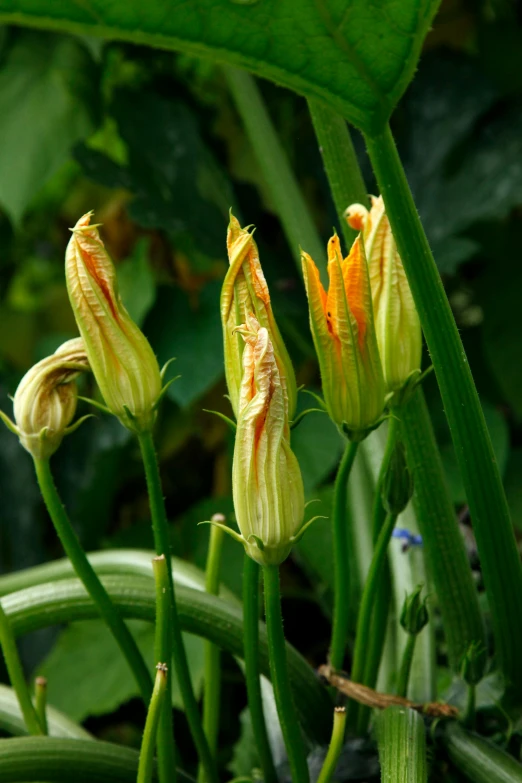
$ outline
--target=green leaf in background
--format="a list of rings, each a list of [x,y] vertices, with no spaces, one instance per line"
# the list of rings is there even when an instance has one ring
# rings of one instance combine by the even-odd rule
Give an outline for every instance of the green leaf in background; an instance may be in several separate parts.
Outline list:
[[[233,748],[233,753],[232,758],[227,767],[234,777],[250,776],[254,768],[259,766],[259,761],[256,749],[255,740],[249,708],[245,708],[239,715],[241,729],[240,736]]]
[[[130,258],[117,266],[117,270],[119,289],[123,302],[133,320],[140,326],[154,302],[156,290],[154,278],[148,262],[148,252],[149,244],[146,239],[140,239],[136,245]]]
[[[337,429],[327,414],[313,412],[307,415],[292,432],[291,437],[292,449],[296,455],[301,469],[305,491],[309,499],[316,496],[314,491],[335,469],[339,461],[342,450],[342,441]],[[313,398],[308,395],[300,395],[297,412],[307,408],[317,407]],[[316,510],[315,514],[322,513]]]
[[[190,299],[181,289],[163,287],[159,289],[156,305],[147,318],[145,329],[161,365],[173,357],[176,357],[175,373],[182,376],[169,387],[168,396],[182,407],[187,407],[192,402],[202,396],[223,374],[223,357],[222,332],[219,311],[220,281],[215,281],[205,286],[197,296]]]
[[[124,40],[156,47],[179,50],[237,65],[303,94],[324,100],[360,128],[369,132],[382,128],[413,74],[423,41],[439,4],[436,0],[382,0],[374,5],[361,0],[258,0],[247,3],[235,0],[173,0],[167,8],[162,0],[149,0],[145,5],[137,0],[107,3],[102,0],[90,0],[86,5],[57,0],[50,6],[48,0],[0,0],[0,21]]]
[[[18,223],[27,207],[39,190],[68,158],[72,147],[77,141],[88,136],[94,130],[97,80],[95,67],[86,49],[76,40],[68,37],[21,31],[14,41],[0,70],[0,195],[0,201],[14,222]]]
[[[110,713],[139,693],[112,636],[102,621],[93,620],[69,625],[61,634],[55,645],[38,671],[48,679],[48,702],[77,721],[82,721],[86,718]],[[197,693],[201,691],[203,675],[203,641],[197,637],[184,634],[192,680]],[[153,656],[154,628],[150,623],[129,619],[128,624],[152,672],[154,665]],[[175,675],[173,685],[173,705],[179,709],[184,709]]]

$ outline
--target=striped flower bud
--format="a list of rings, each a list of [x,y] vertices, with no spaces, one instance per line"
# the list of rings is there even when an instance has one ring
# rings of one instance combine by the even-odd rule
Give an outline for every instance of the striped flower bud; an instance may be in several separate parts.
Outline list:
[[[0,414],[4,423],[17,434],[23,447],[36,459],[47,459],[58,449],[64,436],[77,427],[69,427],[76,411],[77,391],[75,380],[80,372],[90,370],[84,346],[80,337],[68,341],[58,348],[54,354],[40,361],[29,370],[21,380],[15,393],[13,402],[15,425],[4,414]]]
[[[347,221],[352,228],[361,231],[369,267],[370,280],[377,338],[387,392],[395,392],[403,388],[412,377],[420,375],[422,344],[421,326],[409,285],[392,233],[382,197],[372,197],[372,206],[370,212],[361,204],[351,205],[346,211]]]
[[[233,461],[233,495],[236,518],[247,554],[262,565],[279,564],[287,557],[302,528],[304,513],[304,492],[300,469],[297,460],[290,447],[289,436],[288,403],[271,339],[267,328],[260,325],[253,316],[237,329],[245,344],[242,358],[243,372],[238,401],[237,426]]]
[[[79,330],[84,342],[91,368],[107,407],[127,428],[138,433],[151,429],[155,420],[157,404],[163,388],[157,360],[148,341],[127,312],[118,293],[115,269],[100,237],[97,225],[90,225],[91,212],[81,218],[72,230],[72,235],[66,253],[66,277],[69,296]]]
[[[348,257],[343,260],[339,239],[335,234],[330,240],[328,246],[328,263],[329,285],[328,294],[323,288],[316,265],[307,253],[302,254],[303,272],[309,304],[311,330],[319,361],[324,399],[329,415],[347,436],[354,440],[360,440],[379,423],[383,412],[385,399],[383,375],[375,333],[367,264],[363,245],[358,237],[355,241]]]
[[[246,323],[250,315],[254,315],[259,325],[267,330],[272,345],[284,395],[288,398],[288,409],[290,420],[294,417],[297,399],[297,390],[295,376],[292,364],[273,315],[268,287],[260,263],[258,249],[252,235],[247,229],[243,229],[235,217],[231,214],[227,237],[227,246],[230,266],[223,284],[220,305],[224,339],[225,369],[229,395],[234,413],[238,417],[239,400],[242,374],[242,358],[244,342],[236,328]]]

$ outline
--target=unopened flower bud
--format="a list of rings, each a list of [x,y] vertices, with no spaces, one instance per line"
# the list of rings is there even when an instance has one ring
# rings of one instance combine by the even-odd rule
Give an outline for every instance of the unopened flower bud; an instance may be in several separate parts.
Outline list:
[[[72,230],[72,235],[66,253],[66,277],[69,296],[79,330],[84,342],[91,367],[107,408],[128,428],[138,433],[151,429],[155,420],[157,404],[163,389],[158,362],[148,341],[125,309],[118,292],[115,269],[101,239],[96,225],[90,225],[91,212],[81,218]]]
[[[401,612],[400,619],[401,626],[408,634],[413,635],[419,634],[429,621],[429,617],[427,607],[427,598],[421,599],[421,593],[424,585],[418,585],[412,593],[406,596]]]
[[[386,213],[382,197],[372,197],[372,206],[369,212],[362,204],[352,204],[346,211],[347,221],[352,228],[361,231],[368,261],[376,333],[387,392],[395,392],[404,387],[413,375],[420,375],[422,340],[421,326],[409,285],[396,245]]]
[[[472,642],[469,646],[461,661],[461,675],[466,684],[473,686],[477,685],[481,681],[484,676],[487,662],[487,654],[483,644],[480,642]]]
[[[304,492],[300,469],[289,442],[288,404],[268,330],[260,325],[253,316],[238,331],[245,343],[242,360],[243,373],[238,403],[238,413],[233,465],[233,496],[236,518],[247,554],[262,565],[279,564],[287,557],[303,524],[304,510]]]
[[[408,468],[406,457],[406,451],[404,445],[400,440],[396,440],[394,447],[388,459],[384,469],[384,479],[382,484],[381,493],[382,502],[385,509],[389,514],[399,515],[406,507],[413,494],[413,478]]]
[[[243,366],[242,361],[244,342],[237,329],[245,323],[252,314],[260,326],[267,330],[278,369],[283,392],[288,400],[288,414],[291,421],[294,416],[297,399],[297,388],[293,366],[273,315],[268,287],[260,263],[258,249],[251,232],[241,227],[237,219],[231,213],[227,236],[227,245],[230,267],[223,283],[220,306],[224,340],[225,370],[230,400],[237,419]]]
[[[82,339],[77,338],[68,341],[58,348],[55,353],[34,365],[24,376],[20,382],[14,396],[14,425],[4,413],[0,415],[6,425],[17,434],[23,447],[36,459],[48,459],[58,448],[64,436],[73,429],[69,427],[76,411],[77,391],[75,380],[79,373],[90,369]]]
[[[338,236],[333,236],[328,243],[328,261],[329,289],[327,294],[323,288],[316,265],[308,254],[302,254],[303,271],[309,304],[311,330],[319,361],[324,399],[329,415],[344,433],[354,440],[360,440],[380,422],[385,404],[383,373],[375,334],[369,277],[364,247],[360,237],[356,239],[348,257],[343,259]]]

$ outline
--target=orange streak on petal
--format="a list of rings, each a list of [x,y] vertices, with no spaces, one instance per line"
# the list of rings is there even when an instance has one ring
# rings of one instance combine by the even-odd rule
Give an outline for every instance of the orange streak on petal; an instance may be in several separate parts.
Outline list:
[[[365,292],[366,278],[365,259],[361,251],[360,237],[355,240],[349,255],[343,262],[343,275],[348,303],[350,309],[356,321],[358,329],[358,341],[361,348],[364,342],[367,326],[367,313],[365,307]]]

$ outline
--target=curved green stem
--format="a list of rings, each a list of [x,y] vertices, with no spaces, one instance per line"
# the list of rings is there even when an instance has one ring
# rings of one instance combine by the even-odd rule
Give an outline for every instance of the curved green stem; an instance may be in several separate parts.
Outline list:
[[[306,748],[298,721],[289,680],[285,643],[281,610],[281,603],[278,566],[263,566],[266,621],[269,649],[270,667],[276,705],[287,752],[293,781],[297,783],[308,783],[309,777]]]
[[[96,604],[100,615],[111,631],[135,678],[144,701],[148,704],[152,691],[152,678],[134,639],[109,597],[89,561],[71,524],[54,483],[49,460],[34,458],[34,464],[39,487],[47,509],[63,547],[73,566],[75,571]]]
[[[154,751],[156,744],[156,737],[160,720],[164,713],[162,709],[165,695],[168,674],[166,664],[160,663],[156,666],[157,672],[150,704],[148,710],[141,746],[137,779],[137,783],[151,783],[152,779],[154,759]]]
[[[44,735],[48,735],[47,704],[47,678],[39,676],[35,680],[35,696],[34,705],[37,716]]]
[[[346,718],[346,711],[344,707],[337,707],[334,711],[334,716],[331,740],[326,757],[316,783],[330,783],[335,772],[344,741]]]
[[[332,628],[332,636],[330,648],[330,662],[332,667],[337,670],[342,669],[345,653],[348,632],[349,618],[350,585],[349,562],[349,539],[347,505],[347,486],[350,473],[357,452],[358,442],[348,442],[337,473],[334,490],[333,513],[333,522],[334,582],[335,586]]]
[[[415,634],[408,634],[406,645],[404,649],[400,668],[398,678],[396,691],[398,695],[406,699],[412,663],[415,650],[417,635]]]
[[[467,779],[476,783],[522,783],[522,765],[506,752],[496,745],[472,732],[467,731],[456,721],[446,721],[441,734],[441,740],[452,763]]]
[[[168,573],[168,568],[165,554],[154,558],[152,562],[155,582],[156,605],[154,655],[156,660],[163,663],[158,665],[170,666],[172,659],[172,636]],[[165,670],[162,675],[158,666],[154,689],[161,688],[158,679],[162,679],[161,690],[167,692],[167,699],[156,697],[162,704],[157,743],[159,776],[161,783],[173,783],[176,779],[176,758],[173,734],[173,723],[170,678]],[[153,733],[156,737],[156,726]],[[155,699],[153,694],[151,705]]]
[[[513,635],[512,629],[522,625],[522,570],[507,503],[490,437],[465,353],[447,297],[414,203],[390,129],[387,125],[381,134],[366,138],[367,148],[384,201],[393,232],[414,298],[437,377],[461,472],[473,523],[490,608],[498,658],[512,695],[518,700],[522,700],[522,634]]]
[[[204,690],[203,713],[203,725],[211,753],[216,757],[221,687],[221,655],[219,647],[206,641],[204,651]],[[219,576],[224,535],[224,531],[213,524],[210,528],[209,544],[206,567],[206,590],[209,594],[217,595],[219,591]],[[202,783],[205,779],[204,768],[200,765],[198,772],[198,780]]]
[[[196,747],[207,778],[207,783],[217,783],[217,773],[204,731],[192,685],[185,648],[181,632],[175,597],[174,586],[171,569],[167,569],[168,581],[168,591],[172,621],[172,644],[173,658],[181,694],[187,718]],[[170,549],[169,528],[165,510],[158,464],[151,432],[145,432],[138,436],[146,477],[155,545],[157,554],[170,558]]]
[[[15,638],[9,619],[0,602],[0,643],[10,681],[18,700],[28,732],[34,735],[41,735],[45,733],[41,724],[37,713],[32,701],[19,656]]]
[[[361,683],[364,677],[373,608],[383,574],[387,550],[396,520],[396,515],[388,513],[376,543],[372,560],[363,592],[358,618],[353,661],[352,665],[351,678],[355,683]],[[348,724],[350,729],[359,732],[360,728],[356,726],[357,704],[353,699],[348,705]]]
[[[278,779],[273,759],[267,731],[262,699],[260,666],[259,659],[259,588],[260,566],[245,553],[243,572],[243,606],[245,674],[249,708],[253,732],[263,775],[266,783],[277,783]]]

